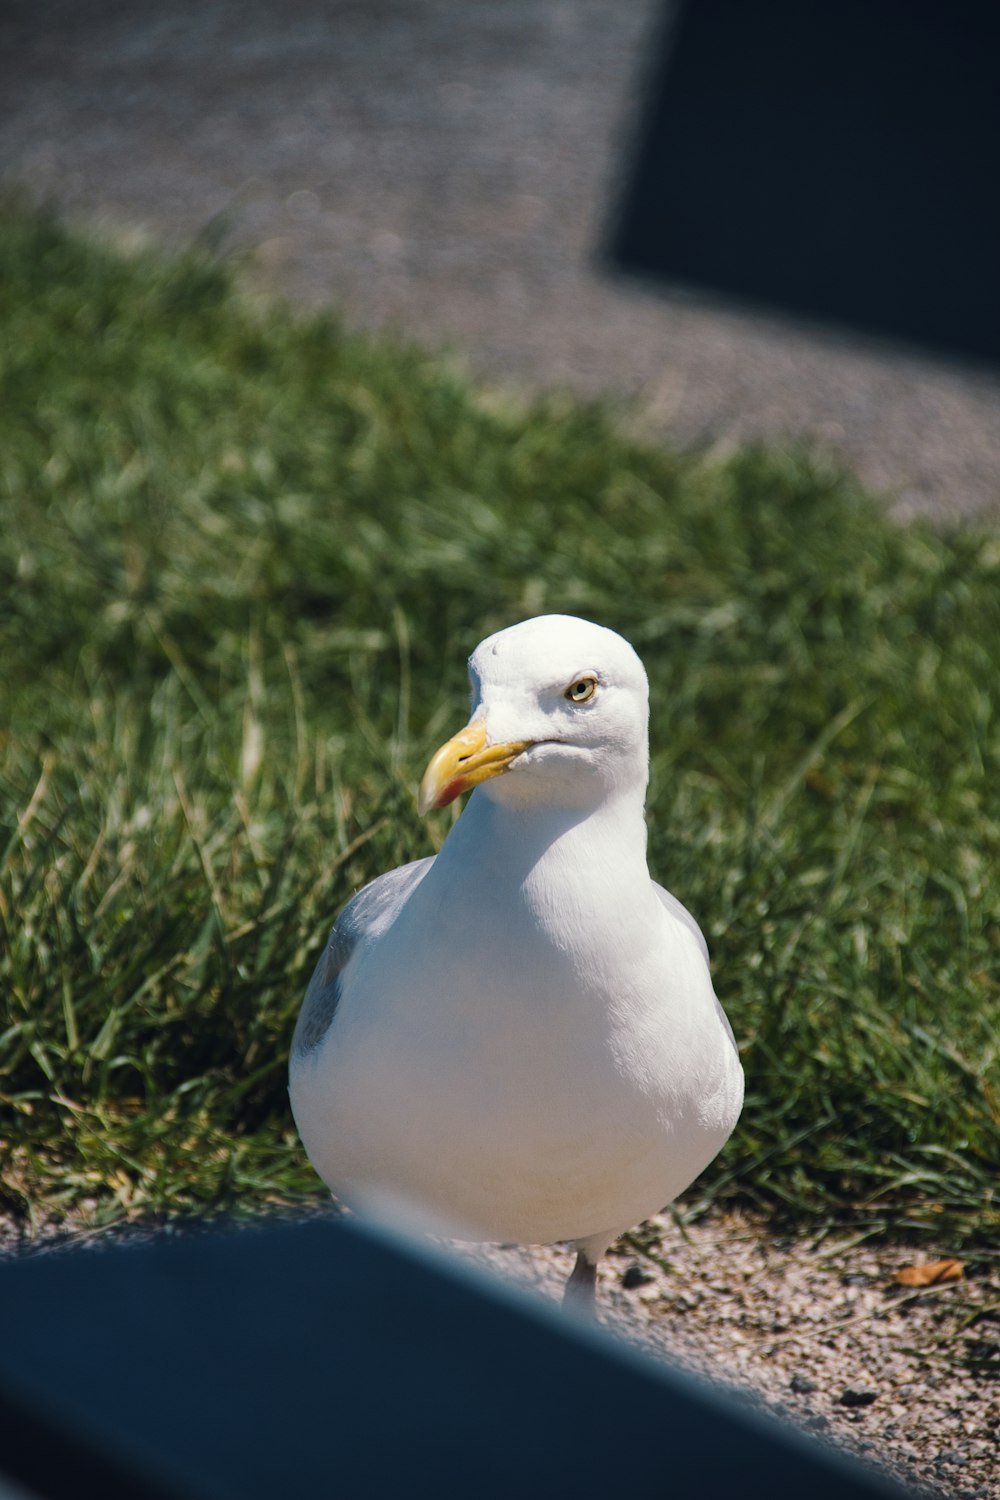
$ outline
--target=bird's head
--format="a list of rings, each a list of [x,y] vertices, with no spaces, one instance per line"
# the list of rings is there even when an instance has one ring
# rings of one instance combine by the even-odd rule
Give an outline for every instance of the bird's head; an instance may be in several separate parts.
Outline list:
[[[420,811],[444,807],[462,793],[479,786],[495,800],[522,807],[534,803],[568,807],[594,806],[619,791],[644,792],[648,770],[648,682],[638,655],[620,635],[590,622],[569,616],[547,615],[525,621],[483,640],[469,660],[473,710],[468,725],[434,753],[420,787]]]

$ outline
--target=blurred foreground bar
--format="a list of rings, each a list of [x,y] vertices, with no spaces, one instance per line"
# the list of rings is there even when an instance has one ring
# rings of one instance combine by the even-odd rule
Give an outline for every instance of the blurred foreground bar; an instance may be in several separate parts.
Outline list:
[[[316,1500],[317,1496],[508,1499],[512,1497],[669,1496],[671,1500],[795,1496],[826,1500],[898,1495],[902,1492],[696,1382],[543,1305],[380,1231],[324,1222],[164,1239],[151,1244],[49,1254],[0,1265],[0,1494],[5,1478],[48,1500],[257,1500]]]
[[[1000,361],[1000,88],[1000,6],[991,0],[757,0],[687,0],[677,27],[665,34],[641,140],[611,250],[612,261],[627,271],[717,293],[978,360]]]

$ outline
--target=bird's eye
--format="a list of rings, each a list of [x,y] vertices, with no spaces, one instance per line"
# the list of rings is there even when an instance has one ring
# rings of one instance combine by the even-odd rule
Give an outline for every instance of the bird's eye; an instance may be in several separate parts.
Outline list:
[[[597,686],[597,679],[591,675],[584,675],[573,682],[566,690],[565,697],[574,704],[581,704],[587,702],[594,696]]]

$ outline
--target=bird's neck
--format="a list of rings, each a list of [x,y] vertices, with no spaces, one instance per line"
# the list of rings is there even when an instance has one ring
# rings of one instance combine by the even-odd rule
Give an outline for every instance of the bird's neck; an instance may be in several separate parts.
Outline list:
[[[460,871],[467,880],[471,869],[495,888],[500,882],[526,899],[550,900],[557,890],[564,901],[615,906],[649,894],[643,795],[640,789],[623,791],[592,808],[520,807],[495,799],[480,791],[473,795],[435,862],[443,876]]]

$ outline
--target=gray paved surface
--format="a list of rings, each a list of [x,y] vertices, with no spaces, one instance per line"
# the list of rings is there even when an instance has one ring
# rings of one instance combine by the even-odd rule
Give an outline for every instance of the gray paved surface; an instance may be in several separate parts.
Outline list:
[[[632,402],[646,428],[678,440],[729,444],[749,437],[803,435],[847,457],[900,513],[1000,511],[1000,378],[759,317],[668,299],[603,275],[593,255],[619,180],[651,32],[662,12],[657,0],[162,0],[159,4],[105,0],[6,0],[0,16],[0,175],[59,201],[73,216],[116,233],[138,226],[171,243],[183,243],[219,214],[227,217],[226,245],[252,255],[252,277],[304,304],[333,303],[355,327],[392,327],[453,348],[488,377],[616,394]]]

